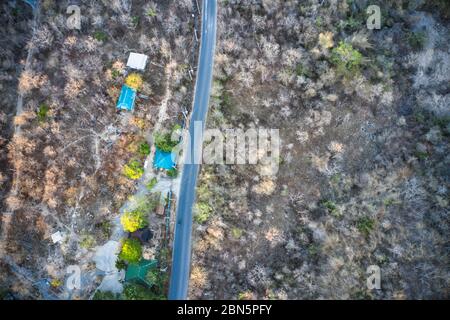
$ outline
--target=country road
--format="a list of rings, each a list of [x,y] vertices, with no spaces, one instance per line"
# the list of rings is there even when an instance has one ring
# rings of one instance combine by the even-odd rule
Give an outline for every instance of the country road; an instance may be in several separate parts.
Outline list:
[[[172,268],[169,292],[169,299],[174,300],[186,299],[188,290],[191,255],[191,240],[193,217],[192,211],[195,198],[195,191],[197,179],[199,171],[199,162],[185,158],[195,154],[197,159],[201,154],[199,150],[194,148],[201,146],[202,140],[202,136],[196,129],[196,135],[194,135],[194,128],[201,122],[201,130],[204,130],[207,115],[212,78],[216,37],[217,9],[217,0],[203,0],[202,13],[202,25],[200,53],[198,63],[198,72],[196,82],[193,109],[190,121],[189,132],[190,133],[188,147],[191,152],[184,152],[185,162],[182,171],[180,193],[177,208],[174,240],[173,247]]]

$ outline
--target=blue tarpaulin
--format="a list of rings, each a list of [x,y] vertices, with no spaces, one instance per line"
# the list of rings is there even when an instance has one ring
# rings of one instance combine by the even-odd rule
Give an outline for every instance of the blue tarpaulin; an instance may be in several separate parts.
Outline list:
[[[134,105],[136,96],[136,92],[137,91],[132,88],[125,85],[123,85],[121,91],[121,93],[119,99],[117,103],[117,108],[120,109],[124,109],[130,111],[134,110]]]
[[[176,167],[175,159],[175,154],[174,154],[170,152],[164,152],[157,148],[156,149],[154,160],[154,167],[158,169],[164,169],[169,170]]]

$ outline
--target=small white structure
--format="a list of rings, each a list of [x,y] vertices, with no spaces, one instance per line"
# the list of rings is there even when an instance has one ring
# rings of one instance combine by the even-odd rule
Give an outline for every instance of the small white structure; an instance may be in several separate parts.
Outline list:
[[[61,242],[63,238],[63,236],[60,231],[58,231],[54,233],[51,236],[51,238],[54,244]]]
[[[146,66],[148,58],[148,56],[143,54],[134,53],[130,53],[127,64],[127,68],[128,67],[139,70],[144,70]]]

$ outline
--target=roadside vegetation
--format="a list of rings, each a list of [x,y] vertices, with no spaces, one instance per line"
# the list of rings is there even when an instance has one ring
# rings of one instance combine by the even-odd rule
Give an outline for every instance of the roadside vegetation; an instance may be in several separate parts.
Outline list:
[[[179,137],[179,130],[182,128],[178,125],[175,125],[172,129],[172,130],[164,132],[156,132],[154,135],[155,144],[157,148],[164,152],[171,152],[173,149],[179,142],[178,135]]]

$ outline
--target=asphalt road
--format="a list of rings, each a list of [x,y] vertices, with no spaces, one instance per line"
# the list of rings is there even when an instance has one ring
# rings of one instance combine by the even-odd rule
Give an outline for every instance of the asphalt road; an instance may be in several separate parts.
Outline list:
[[[169,292],[169,299],[174,300],[186,299],[188,290],[190,272],[191,254],[191,240],[193,217],[192,209],[195,199],[195,191],[199,168],[198,161],[194,161],[185,157],[200,156],[199,149],[203,139],[202,135],[194,134],[194,130],[198,133],[198,129],[204,130],[208,109],[213,70],[216,35],[217,7],[217,0],[203,0],[202,13],[202,24],[200,53],[198,63],[198,71],[196,82],[193,109],[190,122],[189,131],[190,135],[189,152],[184,152],[185,162],[182,172],[181,181],[180,194],[177,207],[174,242],[173,247],[172,267]],[[198,125],[201,120],[201,127]]]

